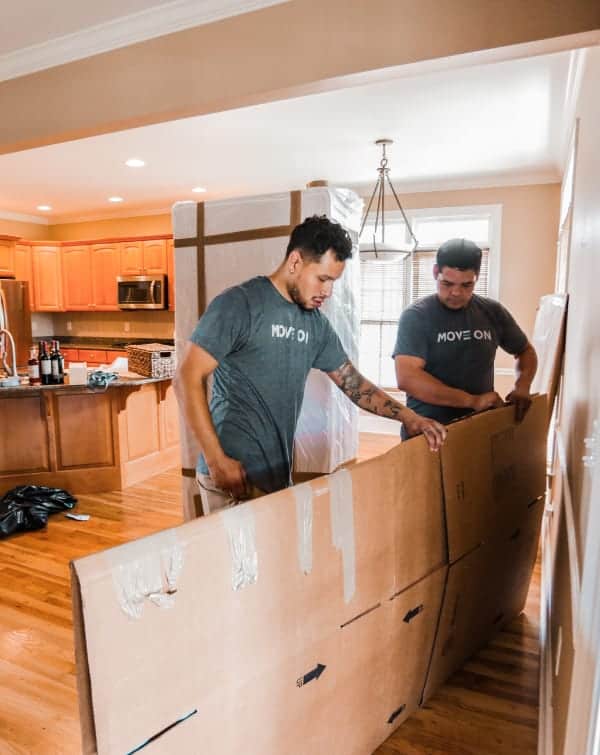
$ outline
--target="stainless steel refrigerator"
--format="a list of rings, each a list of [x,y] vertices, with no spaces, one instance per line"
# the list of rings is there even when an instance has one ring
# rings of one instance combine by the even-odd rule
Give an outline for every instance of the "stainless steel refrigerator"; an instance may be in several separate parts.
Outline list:
[[[20,371],[26,371],[29,357],[29,349],[32,344],[32,330],[28,286],[28,282],[0,278],[0,327],[9,331],[12,335],[15,343],[17,367]],[[12,353],[10,341],[4,334],[0,334],[0,352],[5,354],[8,365],[12,368]]]

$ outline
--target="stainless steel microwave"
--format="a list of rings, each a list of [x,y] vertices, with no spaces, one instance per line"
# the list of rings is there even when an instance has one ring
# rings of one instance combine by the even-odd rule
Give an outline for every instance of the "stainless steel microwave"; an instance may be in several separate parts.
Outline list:
[[[118,306],[122,309],[165,309],[167,305],[166,275],[130,275],[117,277]]]

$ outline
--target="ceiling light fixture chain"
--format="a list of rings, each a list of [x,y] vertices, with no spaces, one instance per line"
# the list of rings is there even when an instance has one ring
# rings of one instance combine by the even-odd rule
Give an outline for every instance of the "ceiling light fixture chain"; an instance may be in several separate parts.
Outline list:
[[[360,243],[360,254],[362,259],[390,260],[403,258],[411,254],[416,249],[418,242],[408,219],[389,176],[390,171],[386,148],[394,142],[390,139],[379,139],[374,144],[382,147],[382,155],[378,169],[378,177],[369,201],[360,227],[359,236],[362,236],[364,228],[376,195],[377,195],[374,228],[372,242]],[[385,190],[386,182],[390,189],[402,216],[411,240],[408,245],[386,245],[385,238]],[[381,241],[379,245],[376,239],[379,228],[381,226]]]

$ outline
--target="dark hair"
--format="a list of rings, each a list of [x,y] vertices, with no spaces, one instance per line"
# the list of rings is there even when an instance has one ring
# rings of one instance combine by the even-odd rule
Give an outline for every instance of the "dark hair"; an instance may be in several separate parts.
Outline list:
[[[444,267],[456,268],[462,271],[472,270],[479,275],[481,265],[482,251],[475,243],[466,239],[455,238],[445,241],[438,249],[436,257],[436,262],[440,270]]]
[[[332,249],[338,262],[352,257],[352,241],[349,234],[339,223],[332,221],[324,215],[319,216],[314,215],[307,218],[293,229],[287,248],[286,259],[293,250],[299,250],[304,258],[318,261],[327,250]]]

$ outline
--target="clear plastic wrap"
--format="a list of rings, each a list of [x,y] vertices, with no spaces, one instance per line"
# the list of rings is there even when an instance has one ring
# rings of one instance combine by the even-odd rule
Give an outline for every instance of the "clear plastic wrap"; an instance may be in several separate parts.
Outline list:
[[[235,592],[248,585],[256,583],[258,578],[258,557],[256,547],[256,530],[254,513],[251,507],[243,504],[219,511],[219,514],[228,534],[232,564],[232,587]]]
[[[173,529],[109,550],[111,570],[116,596],[122,611],[134,619],[141,619],[147,600],[161,608],[170,608],[174,603],[178,580],[184,564],[184,552]]]
[[[308,378],[301,412],[296,431],[294,455],[294,470],[299,473],[330,473],[356,456],[358,452],[359,410],[333,383],[326,375],[313,369]],[[354,248],[353,258],[347,262],[343,276],[334,284],[332,297],[325,302],[322,310],[336,331],[349,358],[355,364],[358,360],[360,324],[360,268],[358,256],[358,232],[363,204],[361,199],[352,191],[341,189],[314,189],[302,193],[303,215],[324,214],[343,225],[349,232],[353,240]]]
[[[356,589],[356,564],[354,526],[353,495],[352,475],[348,469],[341,469],[329,477],[331,530],[333,546],[341,552],[343,571],[344,593],[344,600],[347,604],[352,600]]]
[[[313,516],[313,493],[312,486],[308,483],[303,483],[293,487],[296,509],[298,555],[299,567],[304,574],[309,574],[312,570],[313,559],[312,540]]]

